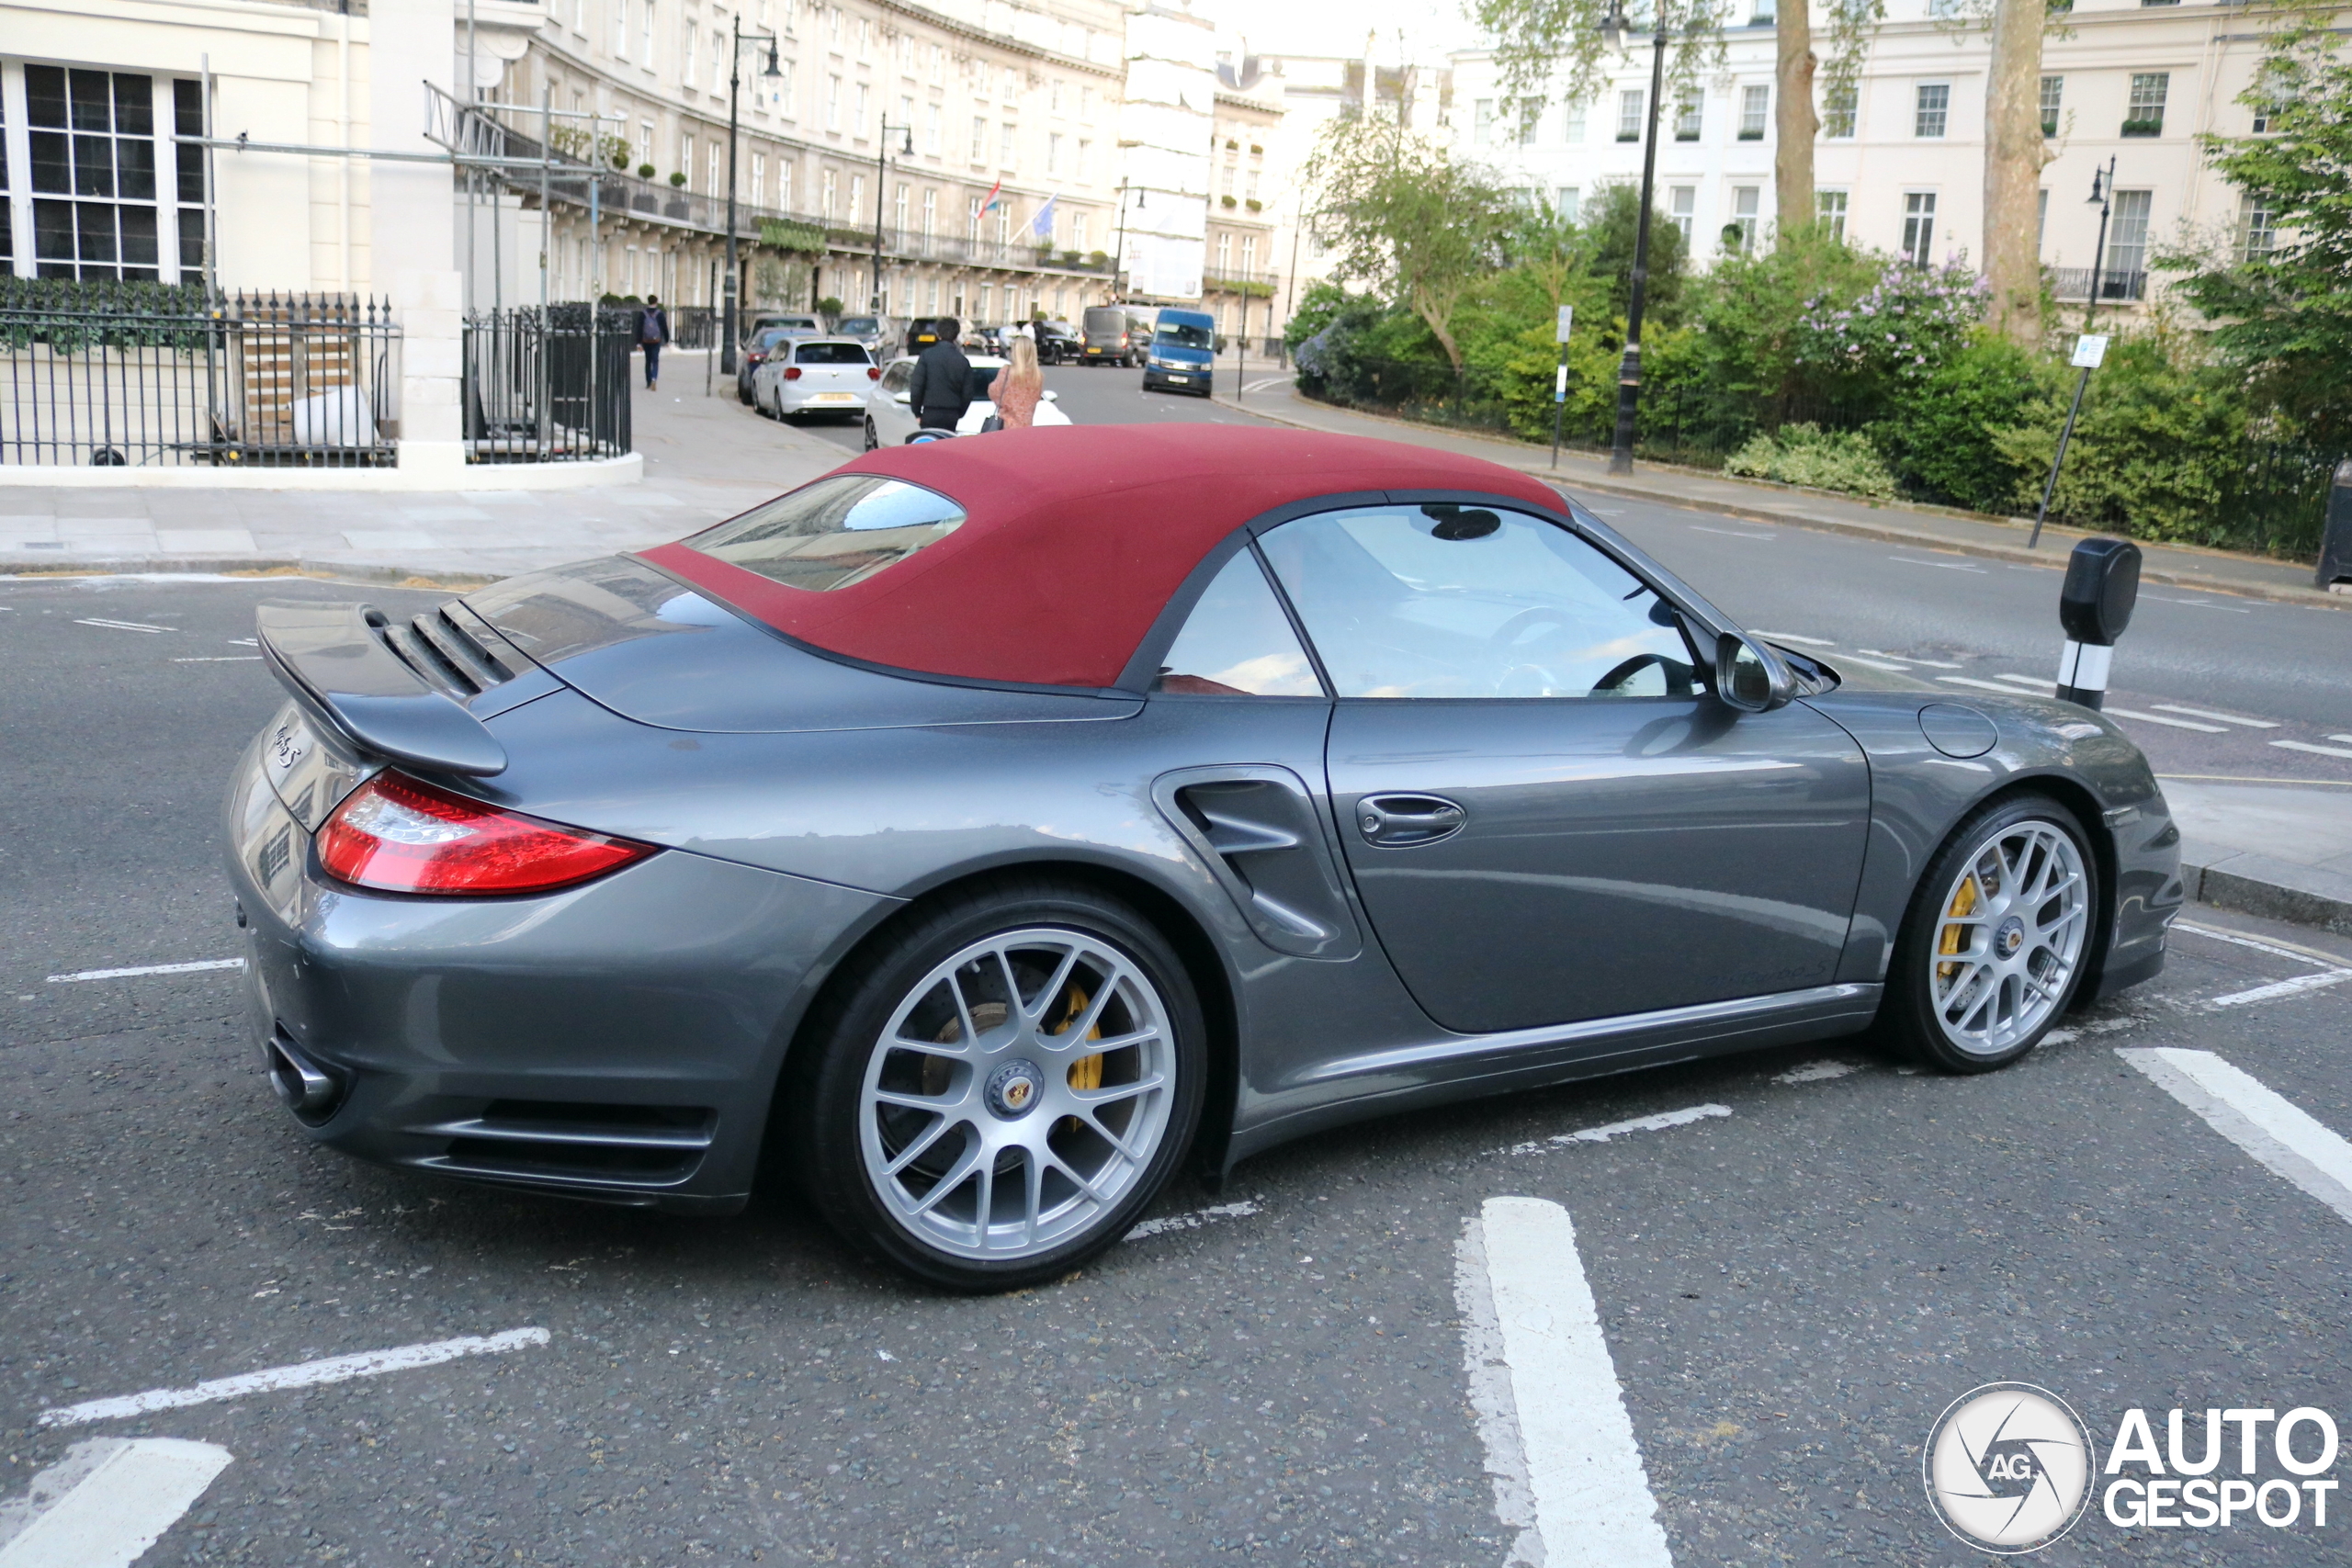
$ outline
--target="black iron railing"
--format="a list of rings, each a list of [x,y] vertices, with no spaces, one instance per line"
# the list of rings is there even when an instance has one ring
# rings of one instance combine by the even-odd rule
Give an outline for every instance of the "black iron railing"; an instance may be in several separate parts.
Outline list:
[[[2100,301],[2136,301],[2144,299],[2149,276],[2145,271],[2103,271],[2099,276],[2098,287]],[[2091,287],[2092,268],[2050,268],[2052,298],[2062,301],[2081,301],[2088,299]]]
[[[583,303],[478,311],[465,318],[462,389],[467,458],[473,463],[557,462],[617,457],[631,451],[629,371],[638,313],[624,308],[594,308]]]
[[[209,465],[255,467],[363,467],[392,464],[398,433],[401,333],[384,301],[350,296],[234,294],[195,309],[40,307],[17,304],[0,310],[0,463],[50,466]]]

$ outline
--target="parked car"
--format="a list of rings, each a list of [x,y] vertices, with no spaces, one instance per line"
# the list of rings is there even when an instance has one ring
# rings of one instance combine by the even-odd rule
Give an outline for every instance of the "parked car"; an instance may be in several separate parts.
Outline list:
[[[834,327],[832,335],[853,339],[863,344],[877,360],[888,352],[901,330],[892,318],[873,314],[859,314],[842,317]]]
[[[754,405],[763,412],[784,420],[827,413],[854,418],[863,414],[870,392],[882,373],[864,344],[846,337],[787,339],[777,344],[754,378]]]
[[[1030,325],[1041,364],[1053,365],[1074,363],[1082,357],[1083,337],[1068,321],[1056,319],[1034,321]]]
[[[1148,352],[1150,333],[1148,328],[1139,331],[1125,307],[1115,306],[1089,307],[1082,314],[1081,362],[1088,364],[1110,364],[1134,367],[1141,367]]]
[[[791,1202],[900,1269],[956,1289],[1008,1289],[1060,1278],[1125,1235],[1179,1169],[1216,1181],[1283,1141],[1384,1114],[1864,1030],[1941,1072],[1987,1073],[2025,1057],[2069,1011],[2157,975],[2182,897],[2179,833],[2146,758],[2108,716],[2033,694],[1969,690],[1781,648],[1739,626],[1578,505],[1519,470],[1440,450],[1323,433],[1174,421],[891,446],[683,541],[524,575],[403,618],[354,602],[265,604],[259,645],[288,698],[236,764],[225,817],[251,1042],[297,1136],[408,1170],[677,1213],[729,1213],[751,1201],[764,1158],[796,1178]],[[2050,1114],[2047,1086],[1973,1098],[1890,1077],[1880,1117],[1965,1116],[1996,1140],[2002,1109]],[[1883,1181],[1940,1202],[1949,1176],[1894,1158]]]
[[[909,388],[916,359],[907,355],[884,367],[876,392],[867,400],[865,431],[865,449],[901,445],[919,431],[918,412],[910,406]],[[989,385],[1007,361],[997,355],[967,355],[972,369],[971,394],[974,400],[956,428],[958,434],[978,434],[984,421],[996,412],[989,397]],[[1057,406],[1057,393],[1048,389],[1035,413],[1033,423],[1037,426],[1069,425],[1072,423]]]
[[[802,326],[801,322],[814,322],[814,317],[797,317],[772,322],[748,337],[737,359],[736,379],[739,400],[748,405],[752,402],[752,378],[758,369],[778,344],[804,337],[821,335],[821,329]]]
[[[1216,328],[1214,318],[1203,311],[1170,309],[1159,310],[1142,378],[1144,390],[1182,390],[1206,397],[1213,391]]]

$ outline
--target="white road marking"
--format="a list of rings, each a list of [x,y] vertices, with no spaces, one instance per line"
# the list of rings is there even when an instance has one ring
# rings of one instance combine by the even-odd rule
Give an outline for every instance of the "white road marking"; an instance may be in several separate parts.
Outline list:
[[[1544,1563],[1546,1568],[1672,1568],[1672,1560],[1593,1295],[1579,1260],[1571,1216],[1555,1203],[1525,1197],[1488,1198],[1457,1251],[1457,1300],[1464,1304],[1465,1360],[1503,1523],[1520,1528],[1510,1562]]]
[[[1734,1114],[1729,1107],[1710,1103],[1623,1121],[1521,1143],[1504,1149],[1487,1151],[1491,1154],[1522,1155],[1545,1152],[1576,1144],[1600,1144],[1634,1133],[1662,1131],[1712,1118],[1727,1117]]]
[[[2352,749],[2325,746],[2292,740],[2281,739],[2268,742],[2275,747],[2310,753],[2340,758],[2352,759]]]
[[[257,655],[247,655],[243,656],[217,656],[175,657],[172,661],[180,662],[258,661],[261,656]]]
[[[2024,695],[2029,694],[2017,686],[1964,676],[1944,675],[1936,677],[1939,682],[1985,691],[2001,693],[2011,695]]]
[[[2251,1156],[2352,1223],[2352,1145],[2239,1067],[2212,1053],[2176,1048],[2118,1048],[2119,1055]]]
[[[2135,710],[2109,706],[2103,710],[2111,716],[2209,734],[2222,734],[2229,732],[2225,727]]]
[[[1293,378],[1288,374],[1254,380],[1245,386],[1244,391],[1255,391],[1283,384]]]
[[[2050,677],[2035,677],[2009,672],[1996,672],[1995,679],[2004,682],[2015,683],[2033,690],[2045,695],[2054,689],[2055,680]]]
[[[1824,1060],[1804,1065],[1775,1076],[1773,1082],[1792,1085],[1832,1079],[1861,1071],[1860,1064],[1834,1060]]]
[[[2223,604],[2210,601],[2177,599],[2163,595],[2148,594],[2148,598],[2186,606],[2229,611],[2233,613],[2251,613],[2247,607]]]
[[[1899,673],[1910,673],[1912,669],[1906,664],[1893,662],[1879,659],[1866,658],[1851,653],[1842,653],[1838,657],[1841,663],[1857,663],[1864,666]]]
[[[169,632],[175,628],[96,617],[75,618],[74,623],[107,629],[121,629],[151,634]]]
[[[158,1390],[40,1411],[38,1419],[41,1427],[80,1425],[261,1393],[341,1382],[433,1365],[473,1355],[493,1354],[548,1345],[551,1335],[542,1327],[522,1327],[485,1337],[467,1337],[322,1359],[205,1382],[187,1388]]]
[[[2215,998],[2210,1005],[2216,1007],[2240,1006],[2271,1000],[2333,987],[2352,979],[2352,968],[2339,968],[2289,978],[2250,989]]]
[[[2352,734],[2338,733],[2328,735],[2327,739],[2340,742],[2352,743]]]
[[[1944,562],[1890,556],[1888,558],[1903,563],[1964,571],[1981,575],[1987,574],[1984,570],[1955,562]]]
[[[2175,919],[2170,930],[2183,931],[2266,953],[2278,957],[2306,960],[2332,966],[2341,962],[2338,956],[2281,942],[2261,940],[2241,933],[2201,925],[2187,920]]]
[[[93,1439],[73,1446],[60,1462],[34,1475],[28,1498],[0,1505],[0,1568],[130,1568],[201,1495],[233,1458],[227,1450],[207,1443],[165,1438]]]
[[[244,961],[242,957],[223,960],[203,961],[169,964],[103,969],[45,976],[49,983],[74,983],[157,975],[164,975],[243,968]]]
[[[1689,525],[1694,530],[1723,536],[1767,541],[1771,541],[1778,536],[1773,534],[1723,529],[1696,525]]]
[[[1965,668],[1962,664],[1951,661],[1932,660],[1908,654],[1900,654],[1865,648],[1861,648],[1857,650],[1863,654],[1900,660],[1906,663],[1921,665],[1937,669],[1956,670]]]
[[[2151,705],[2161,711],[2258,728],[2274,728],[2281,727],[2278,722],[2241,716],[2177,704],[2155,704]]]
[[[1220,1219],[1251,1215],[1261,1212],[1261,1204],[1251,1201],[1240,1201],[1235,1202],[1210,1206],[1195,1211],[1146,1220],[1134,1226],[1122,1239],[1131,1242],[1174,1232],[1198,1228]]]
[[[1775,640],[1823,648],[1836,648],[1836,644],[1830,640],[1783,632],[1763,630],[1759,628],[1755,631],[1756,636]]]
[[[228,639],[231,646],[237,646],[258,647],[257,638],[237,638],[235,639]]]

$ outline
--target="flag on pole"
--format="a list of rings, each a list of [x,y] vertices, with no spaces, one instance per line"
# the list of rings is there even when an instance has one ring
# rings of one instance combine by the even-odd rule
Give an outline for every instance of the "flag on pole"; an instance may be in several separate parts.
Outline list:
[[[996,210],[1004,204],[1001,198],[1001,179],[1000,178],[994,185],[978,209],[979,215],[984,217]]]
[[[1036,211],[1029,226],[1030,232],[1037,239],[1049,241],[1053,238],[1058,197],[1057,193],[1048,197]]]

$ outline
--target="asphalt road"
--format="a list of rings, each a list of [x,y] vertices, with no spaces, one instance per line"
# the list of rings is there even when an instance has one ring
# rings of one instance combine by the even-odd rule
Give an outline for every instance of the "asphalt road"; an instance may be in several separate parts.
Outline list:
[[[1844,659],[1875,660],[1951,685],[1961,701],[1981,682],[2050,694],[2062,640],[2055,610],[2064,558],[2043,569],[1913,548],[1597,493],[1577,497],[1743,624]],[[2163,773],[2186,776],[2352,782],[2352,613],[2149,585],[2116,655],[2109,705]],[[1070,366],[1047,369],[1047,383],[1073,423],[1252,422],[1254,417],[1204,399],[1141,390],[1138,372]],[[861,444],[855,424],[809,426],[854,452]],[[1230,390],[1231,366],[1219,368],[1219,389]]]
[[[2008,1072],[1965,1079],[1906,1072],[1857,1042],[1724,1059],[1364,1124],[1252,1160],[1223,1194],[1171,1190],[1159,1228],[1055,1286],[978,1301],[930,1294],[854,1259],[784,1195],[735,1220],[687,1222],[447,1186],[311,1151],[269,1096],[238,1023],[232,972],[52,980],[96,969],[211,961],[235,953],[215,818],[231,759],[278,700],[243,638],[255,598],[346,592],[317,582],[0,583],[0,1501],[89,1435],[216,1443],[233,1458],[145,1563],[1296,1563],[1505,1564],[1525,1519],[1493,1406],[1494,1347],[1475,1337],[1481,1265],[1462,1248],[1487,1200],[1525,1195],[1563,1208],[1675,1564],[1974,1562],[1924,1503],[1920,1449],[1939,1411],[1988,1381],[2037,1382],[2081,1411],[2104,1457],[2126,1412],[2198,1411],[2314,1406],[2352,1417],[2352,1223],[2218,1133],[2117,1048],[2213,1052],[2335,1133],[2352,1133],[2352,984],[2215,1004],[2268,983],[2352,965],[2352,943],[2207,911],[2177,939],[2173,965]],[[40,1411],[351,1354],[530,1327],[544,1345],[74,1427],[41,1427]],[[2091,1512],[2041,1562],[2339,1564],[2347,1503],[2319,1525],[2121,1529]],[[1524,1428],[1561,1391],[1524,1359],[1509,1369]],[[1555,1530],[1552,1563],[1594,1562]],[[2265,1441],[2252,1480],[2286,1478]],[[427,598],[368,590],[396,613]]]

